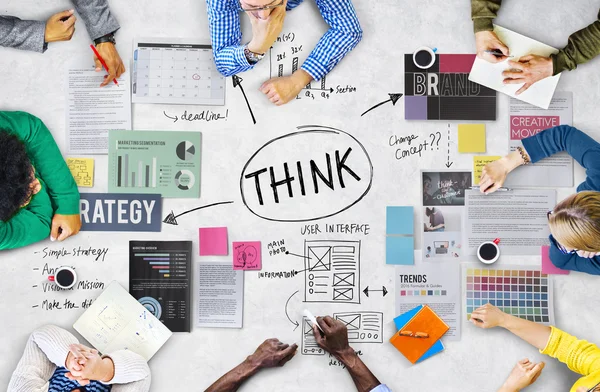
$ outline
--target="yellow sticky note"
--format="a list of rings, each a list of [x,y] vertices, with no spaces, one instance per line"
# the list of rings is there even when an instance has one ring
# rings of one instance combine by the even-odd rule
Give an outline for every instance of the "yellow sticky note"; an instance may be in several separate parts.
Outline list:
[[[483,168],[489,163],[493,162],[501,158],[501,156],[473,156],[473,177],[474,185],[478,185],[480,181],[482,173]]]
[[[486,151],[486,135],[485,124],[458,124],[458,153],[480,153]]]
[[[93,187],[94,177],[94,158],[67,158],[66,162],[75,180],[77,185],[81,187]]]

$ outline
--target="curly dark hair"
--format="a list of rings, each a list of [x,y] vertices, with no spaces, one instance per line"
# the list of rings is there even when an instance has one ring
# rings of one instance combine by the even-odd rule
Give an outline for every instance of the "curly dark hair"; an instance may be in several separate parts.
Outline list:
[[[16,136],[4,130],[0,129],[0,220],[6,222],[16,214],[24,203],[31,197],[32,191],[31,184],[35,177],[32,163],[26,152],[25,144]]]

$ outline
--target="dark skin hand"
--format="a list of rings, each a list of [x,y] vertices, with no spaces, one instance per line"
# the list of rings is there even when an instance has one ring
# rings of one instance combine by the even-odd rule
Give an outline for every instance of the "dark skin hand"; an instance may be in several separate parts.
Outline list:
[[[234,392],[248,379],[257,373],[260,369],[284,366],[287,362],[293,358],[297,351],[297,344],[290,345],[282,343],[278,339],[272,338],[264,341],[256,350],[253,354],[246,358],[246,360],[223,376],[209,387],[205,392]]]
[[[379,381],[371,372],[349,345],[347,328],[342,322],[335,320],[329,316],[317,317],[317,321],[323,332],[318,329],[317,326],[313,325],[313,331],[317,344],[345,365],[351,376],[359,392],[368,392],[381,384]]]

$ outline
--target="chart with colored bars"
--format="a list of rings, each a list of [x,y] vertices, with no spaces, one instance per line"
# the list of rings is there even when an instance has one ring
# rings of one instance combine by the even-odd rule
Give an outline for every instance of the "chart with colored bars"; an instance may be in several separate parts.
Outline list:
[[[445,290],[401,290],[400,292],[400,296],[445,296],[447,295],[447,291]]]
[[[199,197],[200,189],[200,166],[201,134],[197,132],[126,131],[109,131],[109,191],[116,193],[159,193],[164,197],[175,197],[192,198]]]
[[[516,266],[504,267],[507,269],[493,269],[477,268],[473,265],[463,265],[463,289],[465,293],[465,303],[467,318],[469,320],[474,310],[488,303],[507,313],[527,320],[550,325],[554,323],[553,288],[552,279],[546,274],[539,271]]]

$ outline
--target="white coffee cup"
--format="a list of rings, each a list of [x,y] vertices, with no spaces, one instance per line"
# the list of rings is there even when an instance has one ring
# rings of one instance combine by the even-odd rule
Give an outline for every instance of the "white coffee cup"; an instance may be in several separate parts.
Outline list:
[[[69,289],[75,286],[77,279],[77,275],[74,269],[70,267],[64,266],[56,269],[55,274],[50,276],[48,276],[48,280],[53,282],[59,287],[63,289]]]
[[[423,69],[427,69],[431,67],[435,62],[436,58],[435,53],[435,49],[432,49],[428,47],[423,46],[419,48],[413,53],[413,61],[415,65],[419,68]],[[431,60],[428,64],[424,65],[425,64],[419,64],[417,61],[417,54],[423,51],[428,52],[431,56]]]
[[[495,263],[498,259],[500,255],[500,250],[498,244],[501,241],[498,238],[493,241],[488,241],[481,244],[479,246],[476,253],[479,260],[483,263],[489,265]]]

